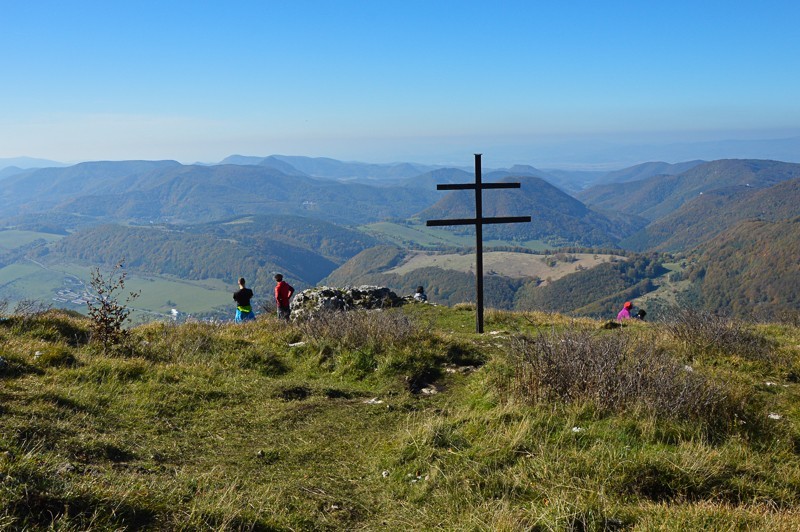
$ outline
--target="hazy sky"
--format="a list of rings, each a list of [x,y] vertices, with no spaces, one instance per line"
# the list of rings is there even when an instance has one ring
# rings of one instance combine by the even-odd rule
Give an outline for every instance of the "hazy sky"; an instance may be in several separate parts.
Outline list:
[[[470,162],[473,152],[502,153],[505,162],[537,163],[538,156],[591,159],[589,152],[608,143],[663,143],[700,140],[778,138],[800,135],[800,1],[586,1],[298,0],[225,2],[0,0],[0,158],[26,156],[68,161],[108,159],[175,159],[185,163],[218,161],[228,155],[308,155],[367,161]]]

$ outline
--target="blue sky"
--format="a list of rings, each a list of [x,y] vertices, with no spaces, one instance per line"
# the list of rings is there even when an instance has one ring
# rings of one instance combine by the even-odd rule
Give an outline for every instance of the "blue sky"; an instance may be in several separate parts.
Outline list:
[[[185,163],[217,161],[232,153],[248,155],[291,154],[377,162],[406,160],[433,163],[469,162],[474,152],[495,153],[498,163],[593,163],[611,164],[608,148],[739,139],[750,140],[800,137],[800,40],[797,36],[800,2],[792,1],[551,1],[281,1],[201,2],[0,0],[0,158],[26,156],[68,161],[108,159],[175,159]]]

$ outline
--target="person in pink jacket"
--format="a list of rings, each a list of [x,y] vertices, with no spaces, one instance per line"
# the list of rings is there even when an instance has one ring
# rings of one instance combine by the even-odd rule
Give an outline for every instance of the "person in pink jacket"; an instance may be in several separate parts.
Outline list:
[[[616,319],[620,321],[633,318],[630,312],[632,307],[632,303],[628,301],[624,303],[622,310],[619,312]]]

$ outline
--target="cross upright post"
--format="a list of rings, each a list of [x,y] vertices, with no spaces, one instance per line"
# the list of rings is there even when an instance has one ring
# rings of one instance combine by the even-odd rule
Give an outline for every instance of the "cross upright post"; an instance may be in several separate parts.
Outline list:
[[[482,212],[482,190],[490,189],[520,188],[520,183],[482,183],[481,162],[481,154],[475,154],[475,184],[437,184],[437,190],[475,190],[475,219],[428,220],[425,225],[430,226],[474,225],[476,234],[476,333],[483,333],[484,327],[484,295],[483,262],[483,242],[482,225],[487,224],[530,222],[531,216],[511,217],[498,217],[484,218]]]

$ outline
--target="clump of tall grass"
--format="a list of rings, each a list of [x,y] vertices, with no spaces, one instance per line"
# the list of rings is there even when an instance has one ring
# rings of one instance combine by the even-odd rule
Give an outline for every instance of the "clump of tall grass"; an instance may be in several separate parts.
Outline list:
[[[707,312],[684,308],[669,313],[669,317],[664,324],[666,330],[673,338],[684,344],[691,355],[695,356],[705,354],[723,354],[736,355],[750,360],[770,362],[777,356],[774,344],[743,322]]]
[[[515,366],[512,389],[515,397],[531,402],[558,400],[574,404],[591,403],[601,412],[621,413],[644,410],[658,417],[699,421],[708,426],[719,427],[732,427],[744,414],[744,403],[737,393],[724,383],[716,382],[687,366],[651,340],[622,334],[598,334],[592,331],[571,329],[533,337],[522,335],[512,339],[511,355]]]
[[[74,347],[86,344],[89,339],[88,322],[81,316],[75,312],[58,309],[51,309],[42,307],[38,310],[19,314],[15,313],[8,317],[3,319],[3,325],[14,335],[20,338],[43,340],[52,343],[64,343]]]

